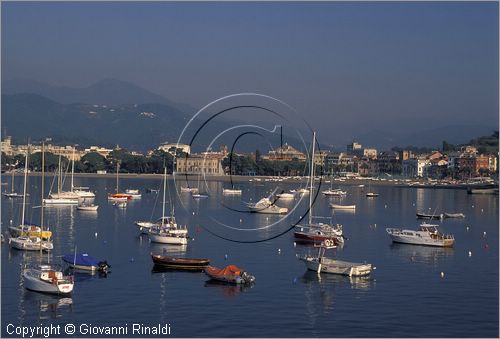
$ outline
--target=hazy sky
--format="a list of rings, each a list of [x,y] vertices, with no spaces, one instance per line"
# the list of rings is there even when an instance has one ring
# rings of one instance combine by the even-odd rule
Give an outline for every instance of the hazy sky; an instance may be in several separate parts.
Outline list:
[[[325,134],[332,133],[347,136],[363,133],[367,128],[398,129],[428,124],[444,125],[451,122],[466,123],[478,122],[498,126],[498,2],[492,2],[342,3],[338,2],[302,3],[181,3],[166,2],[134,3],[127,2],[47,3],[2,2],[2,79],[27,78],[59,85],[84,87],[104,78],[115,78],[133,82],[175,101],[187,103],[197,108],[219,97],[232,93],[254,91],[283,99],[305,115],[313,127]]]

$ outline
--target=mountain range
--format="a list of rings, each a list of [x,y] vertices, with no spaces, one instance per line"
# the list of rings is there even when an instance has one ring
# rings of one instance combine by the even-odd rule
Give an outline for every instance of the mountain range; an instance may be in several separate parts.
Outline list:
[[[76,88],[50,85],[26,79],[2,80],[2,132],[13,136],[14,142],[24,143],[50,136],[58,144],[78,144],[82,146],[99,145],[110,147],[118,145],[134,150],[144,151],[158,147],[161,142],[176,142],[182,130],[196,110],[187,104],[173,101],[129,82],[113,79],[105,79],[84,88]],[[496,127],[479,124],[470,125],[458,124],[451,124],[415,130],[408,128],[399,131],[389,130],[374,130],[367,126],[360,126],[354,140],[335,140],[338,150],[344,150],[347,143],[357,141],[368,147],[374,147],[382,150],[397,146],[439,147],[443,140],[453,143],[464,143],[475,137],[491,134]],[[207,125],[198,137],[199,143],[206,145],[219,131],[232,125],[231,121],[218,121],[217,126]],[[260,144],[241,143],[240,151],[253,151],[258,148],[265,150],[269,147],[267,142]],[[230,133],[219,141],[230,145],[235,136]],[[331,143],[327,136],[318,135],[319,140],[326,144]],[[193,129],[201,126],[203,122],[194,120]],[[292,146],[297,140],[287,140]]]

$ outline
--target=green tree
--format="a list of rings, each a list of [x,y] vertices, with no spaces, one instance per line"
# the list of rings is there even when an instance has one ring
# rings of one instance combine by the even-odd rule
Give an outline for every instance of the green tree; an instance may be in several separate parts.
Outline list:
[[[82,166],[83,168],[83,172],[91,173],[95,173],[99,170],[104,170],[109,167],[108,161],[105,157],[100,154],[96,152],[89,152],[82,157],[79,162]]]

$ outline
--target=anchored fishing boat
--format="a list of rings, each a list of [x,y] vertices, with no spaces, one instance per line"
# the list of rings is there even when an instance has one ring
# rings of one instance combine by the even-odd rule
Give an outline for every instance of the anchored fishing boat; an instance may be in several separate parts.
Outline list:
[[[202,270],[208,267],[210,263],[210,259],[194,259],[190,258],[174,257],[158,255],[151,254],[152,260],[154,264],[166,268],[180,270]]]
[[[422,223],[418,231],[402,229],[392,228],[387,228],[386,231],[389,235],[393,242],[417,245],[435,246],[442,247],[453,247],[454,243],[454,236],[450,234],[444,234],[438,231],[439,226],[434,224]]]
[[[215,267],[211,266],[205,267],[204,271],[211,279],[227,283],[234,284],[250,284],[255,281],[255,277],[235,265],[229,265],[222,269]]]

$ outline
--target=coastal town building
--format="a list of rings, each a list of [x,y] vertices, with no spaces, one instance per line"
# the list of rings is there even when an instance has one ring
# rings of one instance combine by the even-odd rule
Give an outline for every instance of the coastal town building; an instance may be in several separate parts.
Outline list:
[[[176,174],[194,174],[217,175],[224,175],[224,173],[221,162],[223,158],[218,154],[210,154],[207,152],[204,154],[192,154],[188,156],[176,158]]]
[[[307,157],[305,153],[299,151],[286,143],[282,147],[278,147],[277,149],[269,151],[267,155],[262,155],[262,159],[274,161],[306,161]]]
[[[84,152],[85,154],[93,152],[95,152],[103,156],[103,157],[107,157],[113,150],[98,146],[92,146],[90,147],[85,149]]]
[[[191,146],[186,144],[170,143],[162,143],[158,148],[158,150],[162,150],[163,151],[168,152],[173,155],[175,155],[175,149],[181,149],[183,153],[191,154]]]

